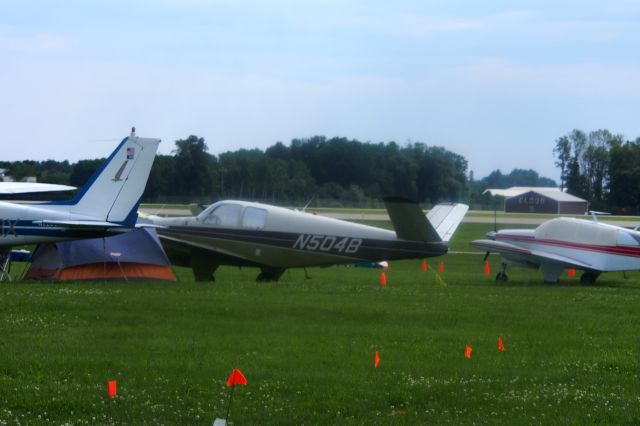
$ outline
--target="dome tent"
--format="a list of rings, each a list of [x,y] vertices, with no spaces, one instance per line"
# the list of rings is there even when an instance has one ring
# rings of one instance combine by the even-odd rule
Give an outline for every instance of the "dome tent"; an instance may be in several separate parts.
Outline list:
[[[153,228],[141,228],[106,238],[102,238],[59,242],[42,244],[38,246],[33,255],[30,267],[26,274],[25,279],[65,281],[84,280],[102,280],[106,279],[121,280],[137,279],[146,280],[162,280],[175,281],[176,279],[170,267],[169,261]]]

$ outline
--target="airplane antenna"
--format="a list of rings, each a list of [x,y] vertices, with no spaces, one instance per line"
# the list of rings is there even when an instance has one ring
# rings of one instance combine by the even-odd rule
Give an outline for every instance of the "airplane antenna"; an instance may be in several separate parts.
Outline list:
[[[609,215],[611,214],[607,212],[603,212],[591,210],[588,212],[592,215],[593,219],[594,222],[598,222],[597,216],[600,215]]]
[[[316,195],[313,195],[312,197],[303,208],[302,211],[303,212],[307,211],[306,210],[313,201],[315,199]]]

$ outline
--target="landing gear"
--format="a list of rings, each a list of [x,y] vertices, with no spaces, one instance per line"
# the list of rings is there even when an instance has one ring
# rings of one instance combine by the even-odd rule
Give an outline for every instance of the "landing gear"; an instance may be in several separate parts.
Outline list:
[[[2,250],[0,253],[0,281],[12,281],[10,273],[11,265],[11,254],[10,250]]]
[[[206,255],[199,253],[193,253],[190,260],[190,265],[192,269],[194,275],[195,281],[200,282],[215,282],[214,274],[217,269],[219,265],[213,264],[210,263],[210,259]]]
[[[580,279],[580,283],[583,284],[594,284],[600,273],[595,271],[585,271],[582,275]]]
[[[257,276],[256,281],[259,282],[273,282],[278,281],[283,274],[286,269],[280,268],[261,268],[261,273]]]
[[[496,276],[496,282],[507,282],[508,280],[508,276],[506,272],[507,266],[507,264],[506,263],[502,263],[502,269]]]

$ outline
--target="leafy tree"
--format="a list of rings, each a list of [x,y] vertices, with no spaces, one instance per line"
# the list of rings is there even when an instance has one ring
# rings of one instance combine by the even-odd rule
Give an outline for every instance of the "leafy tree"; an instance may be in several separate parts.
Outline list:
[[[78,187],[82,187],[91,177],[99,168],[105,160],[103,157],[102,159],[82,160],[79,161],[73,165],[69,179],[70,185]]]
[[[215,177],[216,161],[215,157],[207,153],[208,148],[204,139],[191,134],[187,139],[182,139],[175,142],[176,147],[175,154],[174,174],[175,178],[175,186],[178,194],[196,196],[212,196],[216,187]]]
[[[555,165],[561,168],[561,176],[565,180],[568,191],[575,195],[588,199],[594,208],[603,209],[609,204],[607,199],[609,195],[607,189],[610,171],[610,154],[613,149],[621,146],[623,142],[622,136],[613,134],[607,130],[599,130],[588,133],[577,129],[557,140],[554,152],[556,159]]]
[[[640,137],[633,142],[627,142],[623,144],[617,144],[613,146],[610,152],[610,182],[609,186],[610,192],[610,207],[617,211],[626,212],[636,214],[640,213]]]
[[[15,162],[10,166],[9,175],[17,182],[21,181],[27,177],[36,176],[37,167],[37,163],[35,161],[25,160],[21,161]]]
[[[179,194],[175,177],[175,157],[166,155],[156,155],[143,196],[143,200],[148,201],[160,201],[166,199],[167,196],[174,196]]]
[[[561,169],[560,178],[561,180],[560,187],[563,191],[567,176],[568,168],[568,164],[570,160],[571,156],[571,143],[566,135],[556,140],[556,145],[554,148],[553,152],[556,158],[555,165]]]

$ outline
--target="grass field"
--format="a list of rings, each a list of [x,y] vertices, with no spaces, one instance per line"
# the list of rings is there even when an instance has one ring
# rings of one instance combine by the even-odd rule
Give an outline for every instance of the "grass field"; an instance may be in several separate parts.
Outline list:
[[[235,390],[230,419],[235,424],[640,424],[640,273],[602,275],[596,285],[584,286],[565,275],[559,285],[545,285],[539,272],[512,269],[507,285],[493,281],[500,258],[491,256],[492,275],[483,276],[482,254],[469,254],[468,240],[482,236],[492,225],[463,224],[452,246],[453,254],[428,260],[429,272],[422,273],[419,260],[390,263],[387,287],[379,286],[380,271],[345,267],[309,270],[310,280],[299,270],[289,270],[279,283],[255,283],[255,269],[219,268],[216,283],[194,283],[188,270],[177,268],[178,283],[134,282],[106,282],[63,284],[25,282],[0,284],[0,424],[211,424],[215,417],[225,417],[229,391],[224,382],[234,367],[242,370],[249,382]],[[118,397],[111,399],[106,396],[106,381],[118,381]],[[445,273],[433,273],[441,259],[445,261]],[[497,351],[497,337],[502,336],[506,351]],[[471,360],[463,356],[467,344],[473,348]],[[372,368],[376,350],[381,359],[378,369]]]

